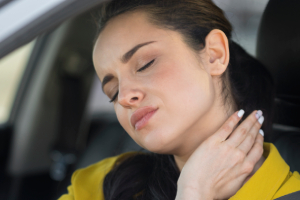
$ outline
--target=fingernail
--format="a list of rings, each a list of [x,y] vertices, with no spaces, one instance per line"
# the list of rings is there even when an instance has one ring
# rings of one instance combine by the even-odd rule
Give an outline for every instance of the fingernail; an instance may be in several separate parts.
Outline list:
[[[242,109],[240,110],[239,110],[238,114],[237,112],[238,117],[242,117],[244,115],[245,111]]]
[[[258,121],[261,125],[264,121],[264,117],[262,115],[258,120]]]
[[[255,115],[255,116],[258,120],[262,115],[263,114],[261,110],[258,110]]]
[[[259,132],[264,138],[264,132],[261,128],[259,131]]]

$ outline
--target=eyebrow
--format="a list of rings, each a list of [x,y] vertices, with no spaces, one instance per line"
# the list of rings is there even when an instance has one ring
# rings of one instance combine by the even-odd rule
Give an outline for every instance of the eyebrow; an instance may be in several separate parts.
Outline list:
[[[145,43],[139,44],[134,47],[122,56],[121,60],[124,64],[128,62],[131,58],[140,48],[144,46],[152,43],[156,41],[149,41],[151,42],[147,42]]]
[[[135,53],[142,47],[152,43],[156,41],[149,41],[151,42],[142,43],[137,45],[130,50],[121,57],[121,62],[125,64],[126,63],[130,60]],[[114,78],[115,77],[111,74],[109,74],[105,76],[102,82],[102,90],[104,93],[104,88],[105,84],[106,84]]]

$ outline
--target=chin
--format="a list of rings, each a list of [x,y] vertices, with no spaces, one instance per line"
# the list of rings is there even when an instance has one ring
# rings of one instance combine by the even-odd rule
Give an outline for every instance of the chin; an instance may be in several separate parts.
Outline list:
[[[173,136],[174,137],[175,136],[174,131],[164,131],[162,130],[158,131],[157,129],[154,131],[148,132],[147,134],[143,135],[142,140],[143,141],[136,142],[141,146],[151,152],[161,154],[172,154],[173,151],[176,145],[175,144]],[[168,134],[168,133],[172,133],[173,134]]]
[[[162,146],[152,146],[154,145],[145,147],[145,149],[151,152],[159,154],[171,154],[169,150]]]

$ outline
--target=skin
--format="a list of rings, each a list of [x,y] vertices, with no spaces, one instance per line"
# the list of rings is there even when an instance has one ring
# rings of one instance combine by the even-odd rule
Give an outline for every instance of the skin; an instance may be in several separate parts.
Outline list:
[[[96,71],[101,81],[108,75],[114,76],[103,88],[106,95],[111,98],[118,92],[118,96],[114,102],[114,106],[119,122],[136,143],[152,152],[167,154],[173,154],[179,169],[182,170],[189,159],[200,146],[219,130],[224,123],[235,111],[235,104],[225,105],[221,92],[222,84],[220,78],[228,66],[229,56],[228,39],[221,30],[212,30],[206,38],[206,47],[199,52],[192,50],[184,41],[182,36],[177,32],[160,28],[150,23],[147,19],[147,15],[143,11],[120,15],[110,20],[97,39],[93,54],[93,59]],[[146,106],[151,106],[158,109],[143,129],[137,130],[130,124],[130,118],[136,110]],[[126,63],[121,60],[122,56],[136,45],[150,42],[141,48]],[[255,172],[263,162],[263,157],[259,156],[256,160],[256,167],[247,174]],[[143,71],[137,71],[154,59],[153,64]],[[195,166],[195,162],[191,161],[190,165]],[[185,195],[189,190],[182,190]],[[257,125],[257,131],[261,125]]]

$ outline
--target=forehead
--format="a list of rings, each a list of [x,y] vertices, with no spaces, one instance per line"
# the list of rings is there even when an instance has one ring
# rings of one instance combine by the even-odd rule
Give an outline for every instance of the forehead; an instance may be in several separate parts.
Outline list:
[[[128,14],[122,14],[110,20],[104,29],[99,36],[97,40],[94,48],[93,57],[95,68],[101,80],[110,69],[116,66],[121,63],[121,59],[122,55],[138,44],[153,41],[159,42],[166,41],[166,37],[172,37],[170,33],[169,34],[167,30],[158,28],[157,26],[151,24],[147,19],[147,15],[143,12],[136,12]]]

